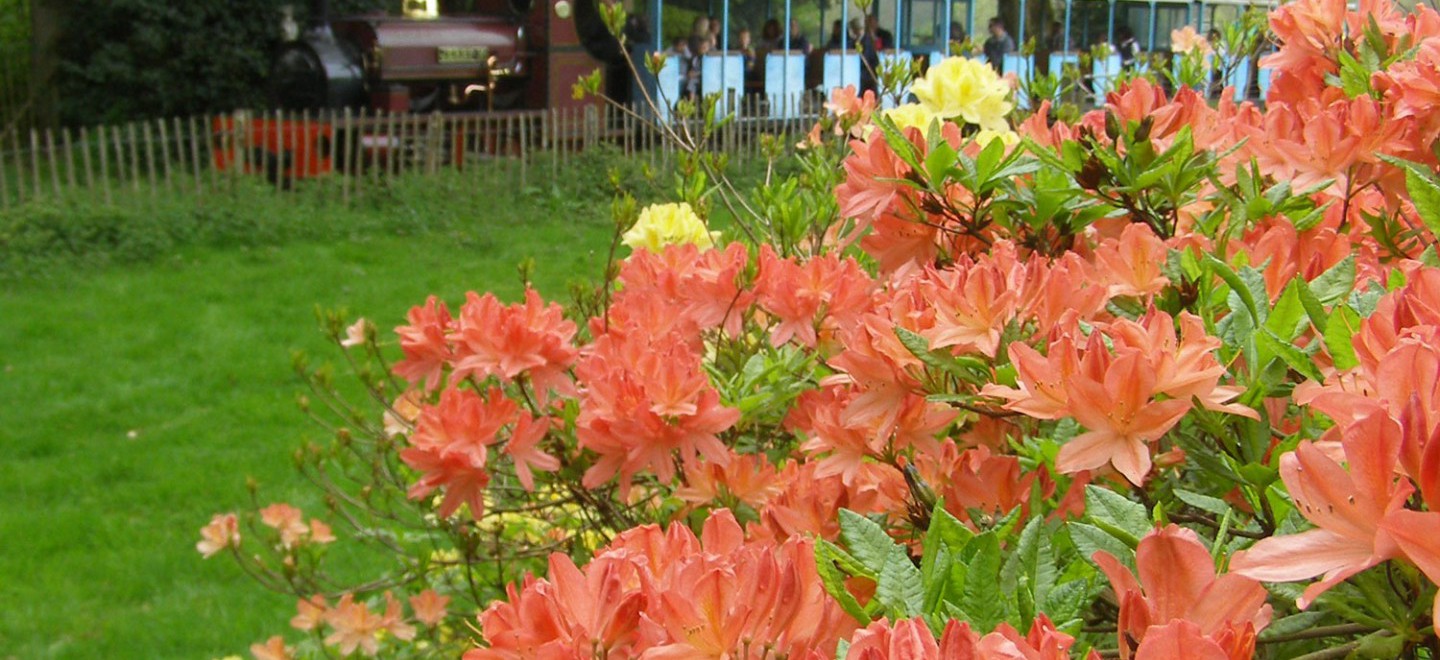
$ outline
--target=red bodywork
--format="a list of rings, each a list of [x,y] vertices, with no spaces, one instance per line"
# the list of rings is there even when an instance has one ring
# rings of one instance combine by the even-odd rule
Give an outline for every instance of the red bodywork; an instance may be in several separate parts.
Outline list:
[[[235,118],[223,117],[213,120],[211,134],[214,165],[219,171],[229,171],[231,167],[243,166],[244,173],[273,175],[289,180],[303,179],[326,175],[350,164],[336,161],[329,155],[339,153],[333,141],[347,136],[338,136],[334,125],[328,122],[296,120],[254,119],[243,123],[249,135],[235,133]],[[358,135],[350,136],[348,142],[360,151],[353,163],[357,165],[373,165],[388,166],[398,152],[400,139],[389,134],[384,120],[352,121]],[[471,135],[467,122],[452,123],[447,162],[456,167],[464,166],[467,142]],[[491,134],[485,144],[496,150],[502,149],[499,138]],[[480,131],[475,140],[486,137],[486,132]]]
[[[269,173],[274,165],[278,165],[278,173],[291,179],[306,178],[328,173],[333,170],[333,163],[325,155],[330,152],[322,142],[335,139],[333,125],[317,121],[270,120],[264,119],[251,120],[242,125],[249,134],[236,134],[235,119],[230,116],[214,119],[212,126],[212,147],[215,168],[225,172],[238,163],[243,164],[245,173]],[[249,155],[240,153],[241,145],[249,147]]]

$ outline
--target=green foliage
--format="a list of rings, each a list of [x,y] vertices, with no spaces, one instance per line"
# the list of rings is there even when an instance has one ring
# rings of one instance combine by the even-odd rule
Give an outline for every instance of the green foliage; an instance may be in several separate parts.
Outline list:
[[[240,4],[223,0],[75,0],[65,3],[62,35],[56,47],[59,60],[55,92],[62,121],[69,124],[93,124],[162,116],[174,116],[265,107],[270,57],[280,42],[281,5],[295,5],[299,23],[304,24],[307,3],[294,0],[261,0]],[[338,15],[393,4],[377,0],[332,1],[332,12]]]
[[[930,524],[923,537],[921,557],[913,558],[875,521],[848,510],[841,510],[841,537],[846,549],[827,543],[818,544],[817,559],[826,588],[853,615],[863,621],[882,616],[891,620],[923,616],[937,635],[948,619],[967,621],[977,630],[990,630],[1004,621],[1025,630],[1037,614],[1045,614],[1062,627],[1078,633],[1083,608],[1100,590],[1095,571],[1077,550],[1085,547],[1068,539],[1061,525],[1036,516],[1019,529],[1018,511],[977,534],[937,504],[930,516]],[[875,596],[868,606],[861,606],[842,581],[847,575],[876,581]],[[1141,520],[1146,519],[1143,506],[1139,504]]]
[[[610,226],[602,211],[545,192],[406,178],[389,195],[347,211],[302,203],[290,212],[258,190],[249,198],[206,197],[207,219],[228,216],[238,225],[227,234],[242,237],[258,216],[282,212],[264,242],[226,240],[212,248],[177,242],[133,265],[99,253],[48,263],[32,277],[9,277],[0,291],[0,396],[17,404],[0,407],[7,457],[0,469],[0,531],[8,550],[0,556],[0,597],[21,605],[0,611],[4,655],[22,658],[218,658],[234,654],[285,629],[295,601],[263,591],[226,561],[199,561],[194,536],[215,509],[247,506],[246,477],[258,480],[266,503],[285,500],[323,517],[326,506],[295,472],[290,450],[315,434],[294,403],[298,388],[287,358],[295,350],[324,354],[329,344],[315,328],[315,305],[365,310],[380,329],[401,324],[407,308],[431,293],[458,302],[467,289],[491,290],[512,301],[521,293],[514,265],[525,256],[539,260],[533,282],[547,297],[563,297],[567,280],[599,275]],[[158,204],[147,220],[153,228],[193,221],[194,199]],[[348,557],[336,545],[330,559],[363,575],[381,569]],[[114,219],[129,221],[144,215],[128,212]],[[287,224],[328,226],[300,231]],[[424,220],[448,214],[444,225]]]
[[[87,268],[152,261],[185,246],[250,247],[278,245],[297,240],[327,240],[465,231],[479,220],[474,207],[456,200],[513,196],[518,189],[518,169],[501,165],[497,168],[406,177],[383,188],[369,190],[348,209],[339,204],[338,181],[301,181],[296,191],[280,192],[259,177],[240,177],[198,197],[192,192],[164,192],[152,198],[149,191],[117,191],[113,205],[106,205],[98,192],[74,194],[62,200],[32,203],[0,213],[0,280],[62,272],[77,267]],[[568,165],[562,188],[519,190],[534,207],[561,217],[603,204],[615,184],[654,190],[638,163],[620,157],[613,149],[596,149]]]

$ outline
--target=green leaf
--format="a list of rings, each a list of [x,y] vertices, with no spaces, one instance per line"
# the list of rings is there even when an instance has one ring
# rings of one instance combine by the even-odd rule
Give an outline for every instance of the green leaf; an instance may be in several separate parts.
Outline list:
[[[990,531],[976,537],[966,548],[967,562],[967,574],[960,605],[976,629],[990,630],[1006,618],[1007,600],[1003,594],[997,594],[1001,565],[1001,551],[998,538]]]
[[[1361,316],[1347,305],[1338,305],[1333,310],[1323,336],[1326,347],[1336,368],[1342,370],[1353,368],[1359,364],[1353,344],[1353,339],[1362,322]]]
[[[1217,515],[1224,515],[1231,507],[1221,499],[1182,489],[1176,488],[1173,492],[1178,499],[1189,505],[1206,512]]]
[[[1265,630],[1261,639],[1262,643],[1268,638],[1288,635],[1312,628],[1317,625],[1327,616],[1327,612],[1315,611],[1307,611],[1288,616],[1272,622]]]
[[[1291,343],[1278,337],[1266,327],[1255,334],[1257,345],[1261,350],[1279,358],[1290,367],[1306,377],[1317,382],[1324,382],[1324,377],[1312,358]]]
[[[1354,286],[1356,274],[1356,261],[1354,255],[1349,255],[1310,282],[1310,289],[1321,302],[1326,305],[1332,305],[1343,299],[1350,293]]]
[[[1085,491],[1085,518],[1133,548],[1141,538],[1151,530],[1151,520],[1145,506],[1107,488],[1088,484]]]
[[[1307,315],[1301,296],[1300,289],[1304,287],[1302,279],[1297,276],[1287,285],[1269,313],[1265,326],[1278,337],[1286,341],[1291,341],[1304,329]]]
[[[1067,530],[1078,553],[1091,562],[1095,553],[1102,550],[1115,557],[1128,566],[1133,567],[1135,554],[1134,549],[1121,540],[1096,526],[1077,522],[1069,522],[1067,526]]]
[[[1054,585],[1057,576],[1051,544],[1050,530],[1042,517],[1033,517],[1024,527],[1001,572],[1000,584],[1002,589],[1016,593],[1026,592],[1031,604],[1043,602]],[[1022,620],[1027,618],[1022,614]]]
[[[1406,186],[1417,213],[1424,225],[1430,232],[1432,236],[1440,237],[1440,180],[1429,168],[1417,163],[1397,158],[1382,156],[1384,160],[1405,169]]]
[[[886,609],[892,619],[913,617],[923,612],[926,598],[925,588],[920,573],[903,550],[896,546],[894,551],[890,554],[877,582],[875,597]]]
[[[869,621],[871,617],[844,585],[845,576],[838,564],[842,564],[842,557],[849,559],[848,555],[828,541],[821,539],[816,543],[815,552],[818,573],[827,592],[834,598],[844,611],[858,621]]]
[[[900,548],[880,525],[862,515],[847,509],[841,509],[840,514],[841,537],[844,541],[850,553],[868,573],[869,577],[879,576],[885,568],[890,556]]]
[[[1087,580],[1079,579],[1070,579],[1059,583],[1048,593],[1046,599],[1039,602],[1040,610],[1058,623],[1077,618],[1091,601],[1090,584]]]
[[[932,148],[925,158],[925,169],[926,175],[932,186],[941,185],[946,179],[951,169],[955,166],[957,159],[955,149],[950,147],[948,142],[941,141]]]
[[[933,557],[927,557],[927,564],[922,569],[922,578],[924,586],[924,601],[922,609],[923,613],[928,614],[938,613],[949,583],[950,569],[953,560],[951,552],[944,544],[940,544]]]
[[[1298,283],[1298,293],[1301,304],[1314,327],[1323,334],[1328,324],[1329,315],[1322,302],[1307,283],[1297,276],[1294,281]],[[1290,339],[1294,339],[1293,335]]]
[[[1252,320],[1258,321],[1262,318],[1257,307],[1256,301],[1249,288],[1236,271],[1223,261],[1210,254],[1205,254],[1204,262],[1209,265],[1212,271],[1230,286],[1232,293],[1239,297]]]
[[[944,503],[941,499],[935,505],[931,513],[930,524],[922,544],[922,573],[926,579],[930,580],[947,569],[931,567],[937,560],[939,551],[948,550],[952,555],[958,552],[967,545],[974,535],[971,530],[944,509]]]

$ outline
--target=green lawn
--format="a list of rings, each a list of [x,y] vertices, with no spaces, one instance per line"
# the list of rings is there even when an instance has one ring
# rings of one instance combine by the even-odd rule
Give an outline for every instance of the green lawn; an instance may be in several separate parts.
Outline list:
[[[159,259],[0,281],[0,473],[0,657],[208,658],[244,652],[251,642],[285,632],[294,602],[259,589],[225,558],[203,561],[193,547],[211,513],[245,505],[247,475],[259,479],[266,499],[292,499],[319,513],[291,466],[290,451],[315,430],[294,404],[300,385],[290,370],[292,349],[331,358],[314,317],[315,305],[346,308],[388,329],[398,324],[408,307],[433,292],[455,303],[466,290],[494,290],[513,300],[520,290],[515,265],[528,256],[537,260],[536,282],[547,295],[563,298],[567,281],[597,276],[609,230],[607,205],[556,201],[548,195],[512,193],[441,201],[461,216],[442,229],[402,235],[395,231],[360,232],[341,239],[295,241],[245,247],[178,247]],[[371,213],[424,215],[425,208],[381,206]],[[327,222],[323,207],[312,220]]]

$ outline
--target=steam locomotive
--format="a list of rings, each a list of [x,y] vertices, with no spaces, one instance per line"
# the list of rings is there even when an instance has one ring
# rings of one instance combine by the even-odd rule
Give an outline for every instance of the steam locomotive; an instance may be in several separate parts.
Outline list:
[[[332,17],[327,0],[312,0],[308,26],[282,47],[273,60],[270,79],[271,105],[287,113],[319,113],[348,109],[357,115],[379,113],[493,111],[571,107],[584,103],[571,97],[571,84],[598,68],[616,71],[624,64],[619,45],[603,24],[597,3],[603,0],[404,0],[401,15],[380,13]],[[316,143],[340,139],[334,127],[322,121],[223,118],[214,124],[216,139],[246,130],[250,152],[242,155],[223,145],[216,153],[217,167],[239,167],[297,179],[323,173],[333,166],[313,155],[328,152]],[[369,151],[360,162],[383,160],[404,145],[343,135],[344,145],[366,144]]]

